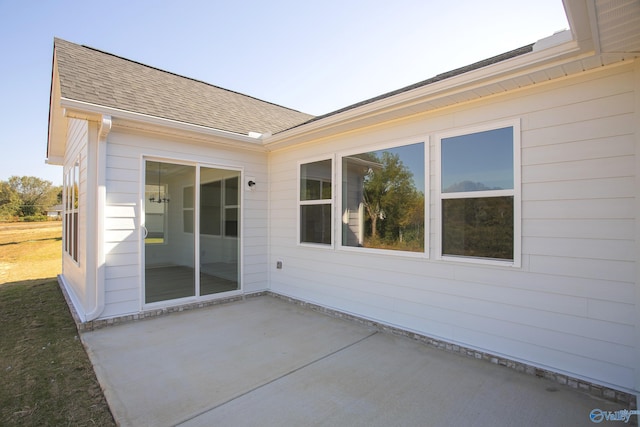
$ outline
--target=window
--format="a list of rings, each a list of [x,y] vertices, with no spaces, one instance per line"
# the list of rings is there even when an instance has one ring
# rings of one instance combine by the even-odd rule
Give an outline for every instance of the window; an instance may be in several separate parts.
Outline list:
[[[64,250],[74,261],[78,262],[78,227],[79,205],[79,182],[80,160],[78,156],[74,165],[66,171],[64,179],[65,212],[64,225],[64,234],[65,238],[64,243]]]
[[[416,143],[346,156],[342,158],[342,246],[416,252],[425,253],[425,152],[424,143]]]
[[[160,199],[167,196],[167,192],[166,185],[151,185],[145,184],[145,196],[144,200],[145,206],[145,227],[147,230],[147,235],[145,238],[145,244],[159,244],[166,243],[166,213],[167,203],[159,203],[152,201],[153,197]]]
[[[310,243],[332,245],[332,212],[333,208],[332,197],[332,159],[300,164],[299,173],[299,243]]]
[[[193,186],[187,186],[183,188],[183,229],[185,233],[194,233],[194,198],[195,198]]]
[[[238,219],[239,205],[238,201],[239,187],[239,177],[224,179],[224,235],[227,237],[238,237]]]
[[[171,198],[169,194],[169,185],[166,179],[172,166],[167,163],[149,160],[145,160],[144,175],[144,224],[145,234],[144,243],[148,245],[157,245],[168,244],[168,209]]]
[[[200,233],[204,235],[217,236],[221,236],[222,220],[221,216],[222,212],[221,196],[222,198],[222,181],[214,181],[201,184],[201,192],[200,229]]]
[[[232,177],[200,184],[200,231],[201,235],[232,237],[238,237],[239,189],[239,176]],[[188,186],[183,188],[183,216],[184,232],[194,233],[194,186]]]
[[[450,135],[439,139],[439,184],[437,189],[439,206],[440,220],[441,257],[463,257],[508,262],[519,266],[520,219],[519,198],[520,177],[519,170],[519,126],[511,125],[467,133]]]

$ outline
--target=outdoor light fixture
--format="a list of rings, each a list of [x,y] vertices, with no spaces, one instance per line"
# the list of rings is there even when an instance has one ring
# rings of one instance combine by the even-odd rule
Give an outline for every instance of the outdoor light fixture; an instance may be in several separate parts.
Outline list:
[[[163,198],[161,191],[161,178],[160,163],[158,163],[158,195],[157,200],[154,194],[149,199],[150,202],[155,203],[169,203],[170,199],[168,194],[165,194]]]

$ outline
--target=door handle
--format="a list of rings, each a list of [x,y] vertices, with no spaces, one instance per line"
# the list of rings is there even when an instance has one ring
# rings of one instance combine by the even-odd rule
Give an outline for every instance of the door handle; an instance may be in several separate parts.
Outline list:
[[[148,231],[146,227],[145,226],[141,226],[142,230],[143,230],[144,236],[143,238],[146,239],[148,235]]]

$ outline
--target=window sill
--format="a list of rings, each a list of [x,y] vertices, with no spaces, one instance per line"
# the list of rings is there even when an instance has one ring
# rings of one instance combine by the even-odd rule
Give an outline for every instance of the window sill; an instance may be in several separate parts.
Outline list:
[[[520,268],[521,266],[519,261],[515,260],[504,260],[489,258],[472,257],[464,256],[443,255],[435,258],[440,261],[482,265],[489,266]]]

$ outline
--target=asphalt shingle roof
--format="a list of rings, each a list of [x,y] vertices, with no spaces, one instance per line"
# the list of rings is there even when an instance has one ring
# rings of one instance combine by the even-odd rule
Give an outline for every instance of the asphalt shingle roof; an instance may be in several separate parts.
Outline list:
[[[254,132],[274,134],[388,98],[531,52],[534,48],[532,44],[441,74],[429,79],[353,104],[338,110],[316,117],[203,82],[174,74],[91,48],[55,38],[55,47],[62,97],[80,101],[241,134]]]
[[[91,48],[56,38],[54,44],[62,97],[113,108],[241,134],[252,132],[267,133],[276,133],[309,120],[313,116],[202,82],[167,72]]]

